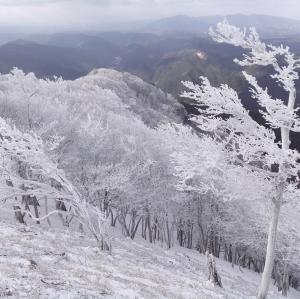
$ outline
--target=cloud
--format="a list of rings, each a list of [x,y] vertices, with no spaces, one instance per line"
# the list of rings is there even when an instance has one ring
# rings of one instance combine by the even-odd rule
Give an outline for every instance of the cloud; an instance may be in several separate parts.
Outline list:
[[[58,2],[60,1],[58,0],[0,0],[0,5],[5,6],[15,6],[32,5],[41,5],[49,3]],[[65,0],[61,0],[63,1]]]
[[[203,2],[200,0],[0,0],[0,5],[7,6],[38,5],[42,5],[52,3],[60,3],[65,2],[74,3],[89,4],[102,6],[113,5],[137,5],[156,4],[175,3],[173,4],[192,2]]]
[[[111,23],[145,19],[160,18],[178,14],[183,14],[195,16],[206,15],[223,15],[239,13],[250,14],[269,14],[296,18],[300,19],[300,5],[299,0],[0,0],[0,25],[13,26],[23,28],[30,27],[40,31],[44,28],[71,28],[80,29],[99,28],[100,25]]]
[[[165,0],[159,1],[161,0],[150,0],[146,1],[138,0],[0,0],[0,5],[8,6],[12,6],[33,5],[43,5],[51,3],[60,3],[65,2],[74,3],[89,4],[102,6],[113,5],[117,5],[142,4],[160,2],[164,2]],[[170,2],[172,1],[168,0],[166,1]],[[176,0],[174,1],[177,2]]]

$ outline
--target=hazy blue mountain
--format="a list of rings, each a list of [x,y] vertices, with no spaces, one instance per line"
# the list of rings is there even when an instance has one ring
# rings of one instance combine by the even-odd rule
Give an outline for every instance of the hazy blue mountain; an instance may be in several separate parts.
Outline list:
[[[160,34],[198,34],[200,35],[207,34],[209,27],[212,26],[221,21],[226,17],[232,24],[242,27],[248,27],[253,26],[264,36],[269,37],[289,35],[300,33],[300,20],[263,15],[248,15],[236,14],[238,15],[220,16],[213,16],[193,17],[181,15],[162,19],[155,21],[140,28],[140,31],[149,32]]]
[[[42,45],[30,42],[18,41],[16,42],[6,44],[0,47],[0,69],[1,73],[8,73],[13,67],[17,67],[27,72],[34,72],[39,77],[50,77],[55,75],[70,78],[76,78],[85,74],[87,70],[85,60],[90,60],[89,58],[85,58],[80,50],[63,47],[59,47],[47,45]]]
[[[13,67],[17,67],[27,72],[33,72],[39,77],[44,77],[61,76],[66,79],[74,79],[84,75],[91,71],[93,68],[104,67],[112,67],[116,57],[120,53],[121,49],[119,47],[105,41],[97,39],[91,39],[82,47],[76,47],[66,42],[60,44],[60,46],[49,44],[41,44],[20,40],[0,46],[0,73],[8,73]]]

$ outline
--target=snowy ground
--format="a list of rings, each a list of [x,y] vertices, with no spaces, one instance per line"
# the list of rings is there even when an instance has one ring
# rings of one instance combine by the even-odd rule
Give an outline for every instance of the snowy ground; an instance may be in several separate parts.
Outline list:
[[[113,251],[111,255],[100,252],[95,246],[94,240],[83,237],[78,233],[69,233],[65,231],[45,231],[35,227],[26,227],[13,225],[0,222],[0,296],[11,298],[141,298],[179,298],[207,299],[216,298],[234,298],[238,299],[249,298],[255,298],[259,278],[257,274],[246,270],[240,271],[237,267],[233,270],[229,264],[221,261],[217,264],[221,275],[224,288],[222,289],[212,286],[207,280],[205,258],[195,251],[178,248],[169,251],[162,248],[157,244],[153,245],[142,241],[136,242],[122,237],[113,239]],[[269,299],[283,298],[272,288]],[[293,290],[288,298],[300,299],[300,293]]]

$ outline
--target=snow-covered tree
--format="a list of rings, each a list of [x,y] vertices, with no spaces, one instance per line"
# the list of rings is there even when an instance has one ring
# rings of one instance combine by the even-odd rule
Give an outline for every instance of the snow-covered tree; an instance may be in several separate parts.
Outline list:
[[[54,163],[49,159],[44,150],[45,147],[43,141],[38,136],[33,133],[23,133],[14,126],[9,125],[4,119],[0,118],[1,127],[0,132],[1,174],[1,196],[2,202],[6,202],[7,200],[16,196],[28,195],[37,196],[49,196],[53,198],[59,198],[61,194],[59,192],[56,188],[51,187],[51,180],[60,174]],[[20,166],[26,169],[27,175],[20,171]]]
[[[168,227],[167,218],[172,218],[168,212],[168,203],[178,196],[182,196],[174,187],[174,179],[169,161],[169,157],[164,150],[163,143],[155,131],[148,126],[154,126],[160,121],[166,121],[166,116],[160,111],[156,111],[155,95],[149,93],[152,87],[148,85],[143,90],[143,82],[128,75],[122,76],[117,72],[103,70],[94,72],[84,78],[73,81],[66,81],[58,79],[52,81],[38,79],[32,74],[25,75],[22,71],[15,69],[9,74],[0,76],[0,100],[1,104],[0,115],[6,118],[12,118],[21,128],[34,130],[42,135],[43,140],[51,140],[53,135],[63,136],[63,140],[55,151],[57,163],[66,173],[76,188],[91,204],[105,212],[113,225],[119,220],[125,234],[134,237],[141,223],[143,227],[143,236],[152,240],[152,233],[155,219],[159,217],[163,226]],[[161,104],[167,105],[170,100],[169,96],[163,101],[164,95],[159,90],[158,94]],[[140,101],[144,101],[146,105],[142,105]],[[130,91],[130,87],[137,93]]]
[[[212,86],[207,78],[202,77],[202,86],[196,85],[190,82],[183,82],[188,91],[183,93],[183,97],[191,99],[199,111],[199,115],[191,118],[201,133],[197,135],[187,128],[181,126],[164,128],[164,133],[174,136],[168,141],[179,142],[175,147],[173,155],[181,188],[185,190],[195,190],[201,193],[213,192],[215,196],[225,199],[240,199],[246,196],[261,200],[268,199],[270,204],[270,220],[268,236],[266,259],[262,280],[258,295],[259,299],[266,298],[272,272],[274,261],[277,227],[281,206],[299,197],[298,178],[300,167],[299,161],[300,155],[298,151],[289,148],[290,143],[289,136],[289,131],[300,132],[300,123],[295,106],[295,80],[299,78],[297,72],[300,62],[290,51],[288,47],[268,45],[262,42],[254,28],[250,29],[249,35],[225,21],[217,25],[216,31],[210,30],[212,37],[219,42],[226,42],[250,50],[242,61],[236,61],[243,66],[256,64],[265,66],[272,65],[275,73],[270,76],[289,93],[288,104],[282,99],[273,99],[266,88],[262,88],[254,77],[245,72],[243,74],[250,85],[253,98],[256,99],[261,108],[261,113],[267,123],[266,127],[257,123],[243,106],[236,92],[227,85],[216,87]],[[276,141],[275,129],[281,129],[281,141]]]
[[[211,28],[210,33],[214,40],[239,46],[249,51],[249,54],[245,54],[242,61],[236,60],[236,62],[242,66],[249,66],[254,65],[267,66],[269,65],[273,67],[274,73],[270,75],[288,94],[288,102],[283,99],[273,99],[266,88],[261,87],[255,78],[243,71],[243,73],[248,83],[252,86],[251,91],[253,97],[263,109],[261,112],[267,123],[273,129],[281,129],[281,144],[276,144],[282,148],[281,160],[279,156],[273,163],[278,165],[278,170],[275,185],[277,192],[276,197],[272,199],[273,205],[269,233],[266,261],[263,277],[258,296],[258,298],[265,298],[268,290],[273,266],[274,255],[278,217],[282,203],[299,193],[295,182],[298,178],[299,166],[297,159],[299,159],[299,152],[290,150],[290,131],[296,132],[300,132],[300,122],[295,105],[296,95],[295,81],[299,79],[298,72],[300,65],[300,60],[296,58],[294,54],[290,52],[289,47],[268,45],[261,41],[259,36],[254,27],[249,29],[249,33],[231,25],[226,20],[222,23],[219,23],[215,31]],[[270,153],[271,147],[266,154]]]
[[[0,187],[1,191],[1,201],[2,207],[8,209],[10,200],[14,201],[21,196],[28,196],[31,198],[50,198],[53,202],[59,200],[64,202],[68,207],[68,216],[74,218],[88,230],[95,238],[99,246],[104,249],[109,249],[110,247],[107,241],[105,226],[106,221],[103,214],[100,210],[91,207],[89,203],[82,197],[73,185],[67,178],[62,169],[59,169],[58,165],[49,158],[47,151],[54,148],[59,144],[55,141],[50,144],[45,144],[40,137],[33,133],[25,133],[19,130],[14,126],[8,124],[4,119],[0,118],[0,145],[1,167]],[[37,215],[33,216],[28,210],[22,210],[18,205],[14,212],[24,216],[26,214],[38,221],[43,220],[59,212],[55,209],[42,217]],[[19,169],[20,165],[26,168],[27,174],[21,173]]]
[[[118,220],[121,225],[125,235],[134,238],[141,223],[143,225],[142,235],[151,241],[155,239],[152,235],[152,219],[159,215],[163,214],[163,206],[165,216],[167,213],[167,202],[174,200],[180,193],[174,189],[174,178],[168,155],[164,150],[163,143],[156,131],[148,127],[140,120],[129,113],[129,117],[112,113],[101,114],[95,113],[82,122],[80,126],[79,137],[73,146],[77,149],[76,154],[70,155],[66,159],[66,168],[75,173],[81,179],[80,183],[91,201],[100,203],[110,216],[112,225]],[[166,221],[166,215],[162,221]]]

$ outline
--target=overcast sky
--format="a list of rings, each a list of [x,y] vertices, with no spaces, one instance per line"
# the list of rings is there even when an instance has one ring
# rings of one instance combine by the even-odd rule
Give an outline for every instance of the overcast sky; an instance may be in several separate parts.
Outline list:
[[[0,26],[10,26],[22,28],[36,28],[37,30],[45,27],[52,28],[63,27],[67,29],[71,28],[82,29],[95,29],[103,24],[111,23],[164,17],[179,14],[183,14],[195,16],[208,15],[222,15],[239,13],[250,14],[264,14],[294,18],[300,20],[300,0],[0,0]]]

